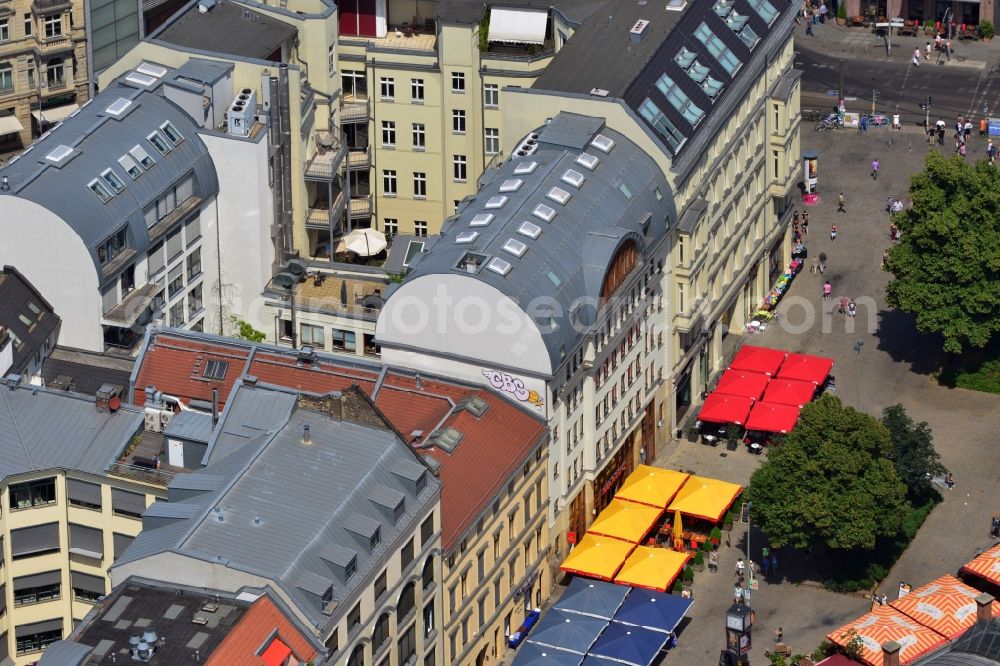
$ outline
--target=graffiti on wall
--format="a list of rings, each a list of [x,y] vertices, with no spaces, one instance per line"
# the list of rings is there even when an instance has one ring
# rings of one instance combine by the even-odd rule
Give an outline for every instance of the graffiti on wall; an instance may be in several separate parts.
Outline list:
[[[525,385],[524,381],[505,372],[497,370],[483,369],[482,374],[496,390],[512,394],[516,400],[527,403],[540,409],[544,404],[538,391],[529,389]]]

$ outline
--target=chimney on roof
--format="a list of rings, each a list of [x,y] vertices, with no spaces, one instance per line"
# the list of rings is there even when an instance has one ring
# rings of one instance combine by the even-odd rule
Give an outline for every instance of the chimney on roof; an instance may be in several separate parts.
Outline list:
[[[630,30],[630,42],[635,43],[639,43],[642,39],[645,32],[650,22],[644,19],[638,19]]]
[[[212,391],[212,418],[213,426],[218,423],[219,418],[218,399],[218,388],[213,386]]]
[[[882,644],[883,659],[882,666],[900,666],[900,655],[901,645],[895,641],[888,641]]]
[[[418,390],[422,390],[422,385],[421,378],[419,374],[415,374],[415,381],[416,389]]]
[[[995,600],[993,596],[987,593],[983,593],[975,597],[976,607],[976,618],[977,622],[987,622],[991,621],[993,616],[992,609],[992,605]]]
[[[303,424],[303,430],[302,443],[307,445],[312,443],[310,432],[310,424]]]

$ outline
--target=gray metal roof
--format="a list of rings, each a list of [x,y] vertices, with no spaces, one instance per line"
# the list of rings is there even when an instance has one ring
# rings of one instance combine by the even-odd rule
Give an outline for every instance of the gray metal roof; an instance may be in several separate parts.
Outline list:
[[[988,622],[978,621],[960,636],[944,648],[937,652],[917,661],[914,666],[1000,666],[1000,620],[994,619]]]
[[[59,327],[60,319],[41,293],[14,267],[5,265],[0,273],[0,327],[5,327],[21,341],[21,345],[13,345],[13,372],[17,372],[41,350],[51,334]],[[29,321],[26,325],[22,317]]]
[[[38,662],[39,666],[78,666],[84,664],[93,651],[93,647],[69,640],[61,640],[51,644],[46,648]]]
[[[127,224],[129,229],[129,246],[141,257],[149,247],[149,235],[143,211],[174,184],[193,172],[195,195],[206,199],[218,193],[217,175],[207,149],[197,133],[198,127],[188,114],[160,94],[162,79],[171,74],[167,67],[166,74],[147,86],[127,81],[133,72],[123,75],[72,116],[67,118],[0,171],[0,175],[8,178],[11,191],[0,193],[0,219],[4,216],[4,197],[15,196],[30,200],[51,211],[75,231],[90,250],[95,266],[100,270],[96,246]],[[87,186],[109,167],[126,187],[104,204]],[[138,144],[155,162],[134,181],[117,161]],[[146,138],[168,120],[184,139],[162,156]],[[46,159],[61,146],[73,148],[73,153],[59,164]],[[120,98],[132,102],[119,117],[109,114],[107,109]]]
[[[175,85],[183,87],[189,87],[191,82],[212,85],[234,69],[234,64],[229,62],[196,58],[189,58],[186,62],[175,70],[167,79],[168,85]],[[198,86],[194,89],[199,93],[203,90],[202,86]]]
[[[57,347],[46,360],[43,365],[41,375],[47,386],[61,375],[72,378],[75,392],[93,396],[103,384],[113,384],[128,388],[134,361],[130,358],[124,358],[88,351],[61,347]]]
[[[274,390],[259,386],[258,390],[241,393],[241,400],[237,402],[231,400],[226,404],[223,416],[217,429],[212,436],[202,464],[206,465],[218,460],[222,460],[266,431],[277,429],[285,422],[297,399],[295,395],[282,390]]]
[[[164,436],[192,441],[208,443],[214,427],[212,415],[194,411],[182,411],[172,417],[164,430]]]
[[[115,413],[97,411],[94,397],[36,387],[22,386],[14,388],[0,381],[0,478],[36,470],[63,469],[104,475],[116,457],[143,426],[143,415],[138,409],[124,405]]]
[[[151,38],[184,47],[262,60],[267,59],[285,43],[294,38],[297,32],[295,26],[271,17],[247,6],[242,6],[228,0],[218,0],[207,13],[201,13],[197,3],[190,3],[185,10],[177,14],[161,28],[152,34]],[[277,60],[281,59],[280,51]]]
[[[416,521],[439,495],[439,481],[426,471],[426,486],[419,495],[392,470],[401,463],[416,464],[413,452],[391,430],[368,427],[349,421],[336,421],[324,413],[286,404],[286,422],[190,477],[205,474],[229,478],[224,488],[188,498],[181,503],[198,505],[200,510],[195,517],[162,527],[143,531],[117,564],[135,561],[160,552],[170,551],[266,577],[280,586],[315,625],[323,627],[337,621],[348,608],[341,605],[333,615],[324,615],[318,593],[319,581],[324,581],[323,593],[332,585],[332,597],[337,603],[354,596],[357,587],[374,569],[383,565],[397,538],[414,530]],[[394,525],[368,498],[375,488],[388,488],[402,493],[406,499],[405,515]],[[356,573],[344,583],[331,566],[331,556],[341,560],[350,550],[356,558]],[[381,538],[373,553],[346,525],[356,523],[367,530],[376,524]],[[246,399],[255,405],[254,393],[273,391],[240,384],[229,402],[237,405]],[[227,421],[247,412],[241,407],[227,411],[222,418]],[[302,442],[305,425],[310,426],[310,442]]]
[[[408,274],[406,281],[432,274],[461,275],[490,284],[525,309],[536,299],[555,298],[565,314],[575,316],[578,326],[564,321],[554,328],[547,313],[533,315],[543,337],[553,369],[559,365],[564,354],[573,351],[586,327],[595,323],[595,307],[609,263],[626,240],[634,240],[642,256],[659,243],[677,218],[671,189],[656,163],[627,137],[603,125],[599,119],[562,112],[538,133],[538,152],[526,157],[514,156],[500,167],[496,178],[482,188],[446,226],[439,241],[427,250]],[[505,277],[485,268],[471,274],[456,267],[467,253],[499,258],[513,265]],[[489,198],[500,195],[505,180],[522,180],[519,190],[502,194],[509,198],[501,208],[486,209]],[[588,144],[598,133],[615,142],[608,154]],[[551,222],[545,222],[532,214],[537,204],[544,204],[557,212]],[[502,249],[510,238],[528,246],[523,256],[517,257]],[[541,234],[533,239],[517,231],[524,220],[541,228]],[[566,204],[557,203],[546,195],[555,186],[572,195]],[[561,179],[570,169],[586,177],[579,189]],[[584,152],[599,159],[593,172],[575,161]],[[495,216],[487,226],[471,226],[474,216],[487,213]],[[480,232],[472,243],[462,244],[455,242],[461,232]],[[533,173],[515,173],[519,165],[537,163]]]

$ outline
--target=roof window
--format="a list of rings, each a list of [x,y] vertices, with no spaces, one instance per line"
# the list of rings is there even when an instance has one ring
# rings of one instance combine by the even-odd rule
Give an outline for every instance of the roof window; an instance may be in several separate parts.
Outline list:
[[[626,184],[623,182],[616,187],[619,191],[625,198],[630,200],[633,195],[631,191]]]
[[[203,377],[212,380],[223,380],[225,377],[229,367],[229,361],[210,360],[206,362],[203,372]]]
[[[710,76],[701,84],[702,89],[709,97],[713,99],[718,96],[722,89],[724,84]]]
[[[576,188],[580,188],[584,182],[585,178],[582,173],[572,169],[567,169],[561,177],[561,180],[571,185]]]
[[[487,226],[494,219],[494,215],[490,213],[480,213],[475,215],[470,222],[470,226]]]
[[[555,273],[551,271],[547,271],[546,275],[550,281],[555,287],[559,287],[561,285],[561,281],[559,277]]]
[[[487,269],[501,276],[506,276],[512,268],[512,265],[508,262],[500,258],[496,257],[491,259],[487,265]]]
[[[696,53],[687,49],[688,48],[682,46],[681,50],[676,55],[674,59],[675,61],[681,68],[686,69],[696,60]]]
[[[464,438],[464,434],[454,428],[448,427],[443,429],[435,430],[428,436],[427,445],[437,447],[448,453],[452,453]]]
[[[669,147],[676,152],[687,139],[652,100],[647,97],[639,107],[639,113],[666,141]]]
[[[140,145],[135,145],[131,150],[130,148],[129,153],[143,168],[148,170],[155,162],[145,150]]]
[[[500,192],[515,192],[520,189],[523,182],[521,179],[509,179],[504,181],[501,185],[499,189]]]
[[[745,26],[742,30],[739,31],[738,35],[743,42],[751,49],[758,43],[760,39],[754,31],[749,26]]]
[[[133,102],[131,100],[124,98],[118,98],[108,106],[105,110],[107,114],[115,117],[119,117],[123,115],[127,109],[132,106]]]
[[[520,257],[524,255],[527,249],[526,244],[516,239],[508,239],[503,246],[503,250],[518,257]]]
[[[59,145],[47,154],[45,159],[51,162],[58,164],[66,160],[73,152],[73,148],[62,144]]]
[[[599,163],[600,161],[598,157],[587,153],[582,153],[576,158],[575,162],[580,165],[591,171],[593,171]]]
[[[101,175],[105,182],[117,193],[122,192],[125,188],[125,184],[113,170],[109,168],[104,171]]]
[[[528,237],[532,239],[536,239],[541,235],[542,231],[541,227],[529,221],[523,221],[520,225],[517,230],[520,234]]]
[[[155,131],[146,136],[147,139],[161,155],[165,155],[173,148],[160,133]]]
[[[723,19],[727,18],[733,9],[735,2],[734,0],[717,0],[714,5],[713,8],[717,16]]]
[[[555,215],[555,210],[545,204],[540,203],[536,205],[532,213],[535,216],[547,222],[551,222]]]
[[[466,410],[478,419],[482,417],[489,408],[489,402],[479,395],[464,398],[456,405],[455,410]]]
[[[522,161],[514,168],[514,173],[520,175],[526,174],[530,174],[534,172],[538,165],[536,161]]]
[[[409,241],[402,265],[405,267],[409,266],[423,250],[425,243],[422,241]]]
[[[114,196],[105,184],[97,179],[93,179],[87,185],[90,190],[100,199],[102,203],[107,203]]]
[[[122,166],[133,180],[137,179],[142,175],[143,171],[138,165],[130,156],[124,155],[118,159],[118,163]]]
[[[696,126],[704,116],[704,111],[694,104],[684,91],[678,86],[670,76],[663,74],[656,82],[656,86],[663,95],[674,107],[692,126]]]
[[[157,78],[161,78],[169,71],[164,67],[144,62],[135,69],[142,74]]]
[[[563,205],[564,205],[569,201],[571,197],[570,193],[558,187],[552,187],[547,193],[546,197]]]
[[[590,144],[605,153],[609,153],[616,143],[613,140],[603,135],[599,134],[593,138]]]
[[[686,0],[669,0],[666,7],[666,11],[681,11],[685,8],[687,3]]]
[[[160,125],[160,129],[171,143],[176,146],[183,141],[183,137],[171,123],[168,121]]]
[[[507,201],[509,197],[501,195],[492,197],[488,200],[484,207],[488,209],[498,209],[503,207]]]
[[[762,19],[769,25],[771,24],[776,17],[778,12],[772,4],[767,0],[748,0],[749,4]]]
[[[697,83],[702,83],[709,75],[711,71],[710,68],[697,61],[696,61],[688,68],[687,72],[690,78]]]
[[[735,75],[736,71],[741,67],[742,63],[722,40],[709,27],[703,20],[693,34],[701,42],[716,60],[726,71],[731,76]]]
[[[134,72],[126,76],[126,81],[145,87],[147,87],[157,82],[157,77],[149,76],[138,72]]]
[[[460,244],[467,244],[471,243],[476,240],[480,234],[478,231],[465,231],[460,233],[456,236],[455,243]]]

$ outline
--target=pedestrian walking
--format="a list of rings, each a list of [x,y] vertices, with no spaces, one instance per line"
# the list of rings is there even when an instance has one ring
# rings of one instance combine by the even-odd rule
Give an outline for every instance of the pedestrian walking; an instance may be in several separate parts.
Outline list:
[[[778,559],[776,554],[772,554],[771,559],[771,570],[773,574],[777,574],[778,570]]]
[[[896,112],[892,117],[892,128],[898,131],[901,129],[900,120],[900,115]]]
[[[823,301],[827,301],[831,300],[832,286],[829,281],[826,281],[823,286],[822,290],[823,296]]]
[[[952,43],[951,39],[948,39],[945,44],[944,51],[947,59],[950,63],[950,55],[952,51]]]
[[[718,553],[715,549],[709,553],[709,568],[711,572],[716,573],[718,572]]]
[[[819,271],[821,274],[825,273],[826,267],[827,256],[824,252],[820,252],[819,257]]]
[[[840,297],[839,301],[839,305],[838,312],[846,317],[846,313],[849,299],[846,295]]]
[[[878,174],[880,166],[878,159],[877,158],[872,161],[871,166],[871,174],[873,181],[877,181]]]
[[[993,514],[991,521],[990,538],[997,538],[1000,534],[1000,514]]]
[[[868,128],[868,117],[865,115],[861,115],[859,122],[859,131],[862,133],[866,133]]]
[[[805,32],[806,36],[814,37],[813,26],[812,20],[811,22],[807,20],[806,25]]]
[[[856,303],[852,300],[848,303],[847,310],[847,316],[850,318],[856,318]]]
[[[964,138],[964,142],[968,143],[971,138],[973,128],[973,124],[970,120],[966,120],[963,127]]]
[[[887,266],[889,258],[889,253],[886,249],[883,253],[881,263],[881,267],[882,271],[887,270]]]
[[[832,224],[831,227],[830,233],[830,237],[831,241],[835,241],[837,236],[837,228],[836,224]]]
[[[987,144],[986,151],[987,158],[990,164],[994,164],[997,153],[997,147],[993,144],[992,139],[989,139]]]
[[[966,143],[962,142],[961,142],[958,147],[958,154],[962,157],[964,158],[967,154],[967,150]]]
[[[775,633],[775,642],[782,642],[783,636],[783,628],[779,626],[776,630]]]
[[[925,51],[925,60],[929,61],[932,48],[931,43],[930,41],[926,42]]]
[[[838,207],[837,212],[846,213],[845,204],[845,197],[843,192],[840,192],[838,196]]]
[[[919,67],[921,58],[920,53],[920,49],[916,48],[913,55],[912,59],[912,63],[914,66]],[[807,32],[808,35],[808,29]]]
[[[769,575],[769,559],[765,557],[762,561],[762,572],[765,578]]]
[[[820,263],[818,257],[813,257],[811,265],[811,273],[815,274],[819,274]]]
[[[742,558],[739,558],[735,566],[735,573],[741,580],[744,576],[745,568],[745,564]]]
[[[804,210],[802,220],[802,230],[804,236],[808,236],[809,212]]]

